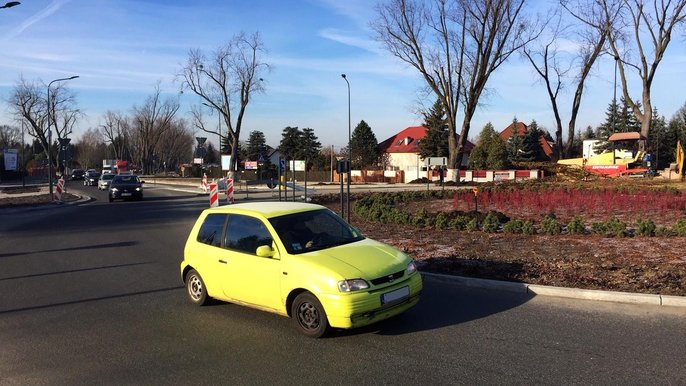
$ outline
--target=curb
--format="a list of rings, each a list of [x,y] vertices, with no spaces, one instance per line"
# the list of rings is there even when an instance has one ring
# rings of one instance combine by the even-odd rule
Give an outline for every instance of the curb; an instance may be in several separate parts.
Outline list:
[[[44,210],[50,210],[60,208],[60,207],[76,205],[88,202],[92,200],[91,196],[79,195],[77,200],[65,202],[59,204],[51,203],[47,203],[30,206],[12,207],[4,208],[0,208],[0,215],[5,214],[12,214],[24,212],[30,212]]]
[[[682,296],[677,296],[633,293],[613,291],[593,290],[559,287],[484,279],[433,273],[421,272],[422,276],[431,277],[442,281],[461,285],[465,287],[482,289],[503,291],[515,293],[527,294],[585,300],[589,300],[630,304],[639,304],[659,306],[680,307],[686,308],[686,297]]]

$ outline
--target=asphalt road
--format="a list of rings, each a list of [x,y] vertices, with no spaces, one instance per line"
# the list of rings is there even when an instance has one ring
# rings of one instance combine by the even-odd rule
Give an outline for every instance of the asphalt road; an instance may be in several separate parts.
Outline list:
[[[432,278],[425,278],[425,290],[420,305],[399,317],[360,330],[338,331],[325,339],[313,340],[300,335],[287,318],[221,302],[205,308],[193,307],[186,299],[177,270],[186,236],[199,212],[207,206],[207,197],[148,187],[144,202],[107,202],[104,191],[71,184],[69,189],[86,192],[95,199],[85,204],[19,213],[0,213],[0,385],[67,384],[557,384],[686,384],[686,313],[683,309],[570,300],[470,289]]]

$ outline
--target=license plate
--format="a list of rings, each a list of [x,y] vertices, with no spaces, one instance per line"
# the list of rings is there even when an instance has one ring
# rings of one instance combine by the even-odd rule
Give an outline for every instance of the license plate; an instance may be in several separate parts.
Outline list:
[[[124,197],[127,197],[132,195],[132,193],[122,193],[123,198]]]
[[[381,295],[381,303],[382,305],[396,301],[405,298],[409,296],[409,288],[410,287],[406,286],[395,290]]]

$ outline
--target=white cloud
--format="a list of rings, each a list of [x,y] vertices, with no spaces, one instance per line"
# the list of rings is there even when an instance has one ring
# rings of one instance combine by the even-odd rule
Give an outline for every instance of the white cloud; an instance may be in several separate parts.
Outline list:
[[[67,3],[72,0],[53,0],[48,6],[38,13],[32,16],[22,23],[17,27],[12,30],[6,35],[1,38],[7,40],[13,39],[17,37],[33,25],[48,17],[58,11]]]

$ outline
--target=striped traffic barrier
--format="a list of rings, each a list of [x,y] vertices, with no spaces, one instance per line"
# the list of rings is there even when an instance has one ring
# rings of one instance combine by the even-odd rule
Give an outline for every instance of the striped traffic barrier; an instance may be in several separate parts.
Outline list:
[[[202,183],[201,187],[203,191],[203,193],[207,193],[208,191],[208,186],[206,173],[203,173]]]
[[[226,182],[227,184],[227,188],[226,193],[228,204],[233,204],[234,202],[234,190],[233,179],[227,178]]]
[[[210,207],[215,207],[219,206],[218,195],[218,191],[217,184],[212,182],[209,186],[210,196],[209,194],[210,203]]]
[[[56,188],[53,194],[53,201],[56,202],[61,202],[62,200],[62,195],[64,191],[64,184],[65,182],[63,178],[60,178],[57,183]]]

